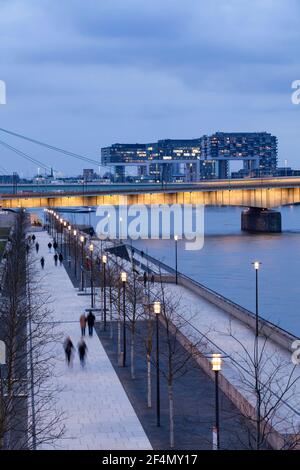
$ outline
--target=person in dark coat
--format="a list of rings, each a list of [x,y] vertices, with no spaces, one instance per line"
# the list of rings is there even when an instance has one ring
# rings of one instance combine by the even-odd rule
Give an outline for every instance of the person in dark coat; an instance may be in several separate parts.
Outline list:
[[[37,241],[35,245],[36,251],[37,255],[39,251],[39,244]]]
[[[65,341],[64,342],[64,348],[66,359],[68,366],[72,365],[71,364],[71,361],[74,348],[74,346],[72,342],[70,337],[67,337]]]
[[[88,326],[89,336],[93,336],[93,331],[95,320],[95,316],[90,309],[88,316],[87,315],[87,320]]]
[[[63,260],[63,256],[61,252],[59,255],[59,261],[61,266],[62,266]]]
[[[51,253],[52,245],[52,244],[50,241],[48,244],[49,253]]]
[[[55,253],[54,258],[54,262],[56,267],[58,262],[58,257],[57,253]]]
[[[154,283],[155,277],[154,279],[154,274],[152,274],[151,277],[151,282],[152,286]]]
[[[87,349],[87,347],[85,341],[82,339],[81,339],[78,344],[78,352],[81,366],[84,367],[85,365],[85,360]]]
[[[44,257],[43,256],[40,260],[41,265],[42,269],[44,269],[45,261]]]
[[[36,238],[37,237],[33,234],[31,238],[32,242],[34,243]]]
[[[53,246],[53,247],[55,251],[56,253],[57,251],[58,245],[56,241],[54,241]]]

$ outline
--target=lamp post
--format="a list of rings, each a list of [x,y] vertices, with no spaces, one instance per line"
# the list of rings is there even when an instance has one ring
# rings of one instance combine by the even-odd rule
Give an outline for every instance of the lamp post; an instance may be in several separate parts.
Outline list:
[[[71,227],[72,229],[71,225],[68,225],[68,264],[70,268],[71,262]]]
[[[175,244],[175,281],[177,285],[178,283],[178,236],[176,235],[174,236]]]
[[[63,226],[63,220],[64,219],[60,218],[60,252],[62,252],[62,242]]]
[[[74,244],[75,242],[74,251],[75,260],[74,267],[74,273],[76,281],[77,279],[77,230],[75,230],[73,231],[74,239]]]
[[[123,271],[122,273],[121,271],[121,280],[123,287],[123,367],[127,366],[126,365],[126,311],[125,307],[126,297],[126,293],[125,289],[127,280],[127,273]]]
[[[154,313],[156,317],[156,392],[157,398],[156,402],[157,408],[157,425],[159,428],[160,424],[160,373],[159,352],[159,316],[161,312],[161,305],[159,301],[155,301],[157,302],[154,302],[153,307]]]
[[[104,302],[103,306],[104,312],[104,331],[106,331],[106,319],[107,321],[106,314],[106,271],[107,255],[103,254],[102,256],[103,270],[103,280],[104,298]]]
[[[64,237],[63,235],[64,241],[64,257],[66,257],[66,250],[65,235],[65,230],[67,226],[67,222],[65,220],[63,223]]]
[[[93,277],[93,254],[94,246],[92,243],[89,245],[90,255],[90,278],[91,296],[91,308],[94,308],[94,294]]]
[[[217,353],[216,353],[212,355],[212,369],[215,373],[215,426],[213,432],[213,450],[220,450],[220,438],[219,417],[219,395],[218,374],[221,369],[222,361],[222,359],[221,354]],[[216,441],[215,438],[215,433],[216,435]]]
[[[83,291],[84,287],[84,244],[85,240],[84,236],[81,235],[80,237],[81,247],[81,286],[80,290]]]
[[[60,225],[59,224],[59,216],[57,213],[56,218],[56,235],[55,240],[58,245],[58,233]]]
[[[256,261],[252,263],[254,267],[255,273],[255,295],[256,299],[255,304],[256,302],[255,313],[255,338],[254,359],[255,381],[256,399],[257,397],[256,408],[256,447],[258,451],[260,447],[260,427],[261,415],[260,411],[261,407],[261,402],[259,386],[259,300],[258,296],[259,292],[258,283],[258,273],[260,268],[261,262]]]

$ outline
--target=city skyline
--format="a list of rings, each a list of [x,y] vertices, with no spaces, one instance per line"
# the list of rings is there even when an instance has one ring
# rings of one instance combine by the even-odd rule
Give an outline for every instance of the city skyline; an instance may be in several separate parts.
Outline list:
[[[104,6],[92,1],[84,5],[77,0],[58,7],[55,1],[40,3],[30,0],[25,4],[19,1],[1,2],[1,56],[0,79],[5,81],[7,89],[7,104],[0,107],[3,127],[93,158],[100,161],[100,149],[115,142],[149,142],[167,138],[189,139],[218,130],[225,132],[252,132],[267,131],[279,137],[279,167],[288,159],[288,166],[299,167],[299,146],[297,132],[300,122],[299,108],[291,103],[292,82],[298,78],[299,61],[296,46],[299,35],[297,21],[299,6],[296,1],[289,0],[290,9],[283,1],[252,2],[246,6],[237,1],[215,2],[166,2],[162,5],[155,1],[142,6],[136,1],[126,2],[126,7],[119,0]],[[82,171],[82,164],[41,151],[8,137],[7,142],[69,175]],[[30,176],[36,168],[31,164],[27,164],[8,150],[1,149],[1,167]]]

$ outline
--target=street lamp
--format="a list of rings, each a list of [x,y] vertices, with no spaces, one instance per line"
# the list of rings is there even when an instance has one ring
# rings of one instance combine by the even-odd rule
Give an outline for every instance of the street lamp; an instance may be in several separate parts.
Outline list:
[[[104,307],[103,305],[104,311],[104,331],[106,331],[106,271],[107,255],[103,254],[102,256],[103,270],[103,280],[104,298]]]
[[[75,243],[74,252],[75,257],[74,270],[75,279],[77,280],[77,230],[74,230],[73,233],[75,242],[73,243]]]
[[[258,272],[260,268],[261,262],[257,261],[256,261],[252,263],[254,267],[255,271],[256,283],[256,308],[255,312],[256,316],[256,326],[255,330],[256,334],[256,337],[258,337],[259,327],[259,318],[258,309],[259,311],[258,304]]]
[[[174,236],[175,244],[175,279],[177,285],[178,283],[178,236],[176,235]]]
[[[157,425],[159,428],[160,424],[160,377],[159,356],[159,316],[161,312],[161,302],[157,301],[153,303],[153,307],[154,313],[156,317],[156,380],[156,384],[157,400],[156,405],[157,403]]]
[[[58,245],[58,239],[59,223],[59,216],[60,215],[56,214],[56,220],[55,225],[56,229],[55,240]]]
[[[213,434],[213,449],[216,450],[220,450],[220,440],[219,417],[219,395],[218,374],[221,369],[222,361],[222,359],[221,354],[217,353],[213,354],[212,353],[212,358],[211,362],[212,366],[212,369],[215,373],[215,428]],[[216,443],[214,437],[214,436],[216,432]]]
[[[62,242],[63,226],[63,220],[64,219],[60,218],[60,243],[61,247],[60,250],[62,253]]]
[[[259,388],[259,328],[259,306],[258,291],[259,293],[258,284],[258,272],[262,262],[256,261],[252,263],[254,267],[255,273],[256,297],[255,320],[255,339],[254,358],[255,380],[255,387],[257,400],[256,407],[256,417],[257,421],[256,426],[257,424],[256,433],[256,442],[257,450],[259,450],[260,444],[260,423],[261,419],[260,414],[261,403]]]
[[[71,261],[71,248],[70,244],[71,240],[71,227],[72,229],[71,225],[68,225],[68,263],[70,267]]]
[[[63,223],[63,228],[64,232],[63,236],[64,246],[63,244],[64,252],[64,257],[66,257],[66,245],[65,234],[65,230],[67,226],[67,222],[65,220]]]
[[[125,288],[127,280],[127,273],[123,271],[122,273],[121,271],[121,280],[123,287],[123,367],[127,366],[126,365],[126,312],[125,307],[126,297]]]
[[[84,236],[81,235],[80,237],[81,247],[81,291],[83,291],[84,287],[84,244],[85,240]]]
[[[90,276],[91,294],[91,308],[95,307],[94,306],[94,294],[93,277],[93,254],[94,246],[92,243],[89,245],[90,257]]]

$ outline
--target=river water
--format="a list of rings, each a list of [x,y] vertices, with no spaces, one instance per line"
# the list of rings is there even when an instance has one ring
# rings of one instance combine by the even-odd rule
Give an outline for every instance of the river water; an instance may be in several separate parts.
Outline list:
[[[231,207],[205,207],[205,237],[203,250],[197,251],[187,251],[183,240],[178,241],[178,270],[254,312],[255,307],[255,273],[251,263],[255,260],[259,260],[262,264],[259,273],[259,305],[260,315],[300,337],[300,311],[299,307],[300,293],[300,206],[287,206],[281,208],[283,232],[279,234],[249,234],[241,232],[240,227],[241,208]],[[132,243],[162,261],[174,267],[175,263],[175,246],[173,240],[139,240]],[[88,215],[65,214],[66,219],[74,223],[91,223],[95,228],[97,223],[96,213]]]

